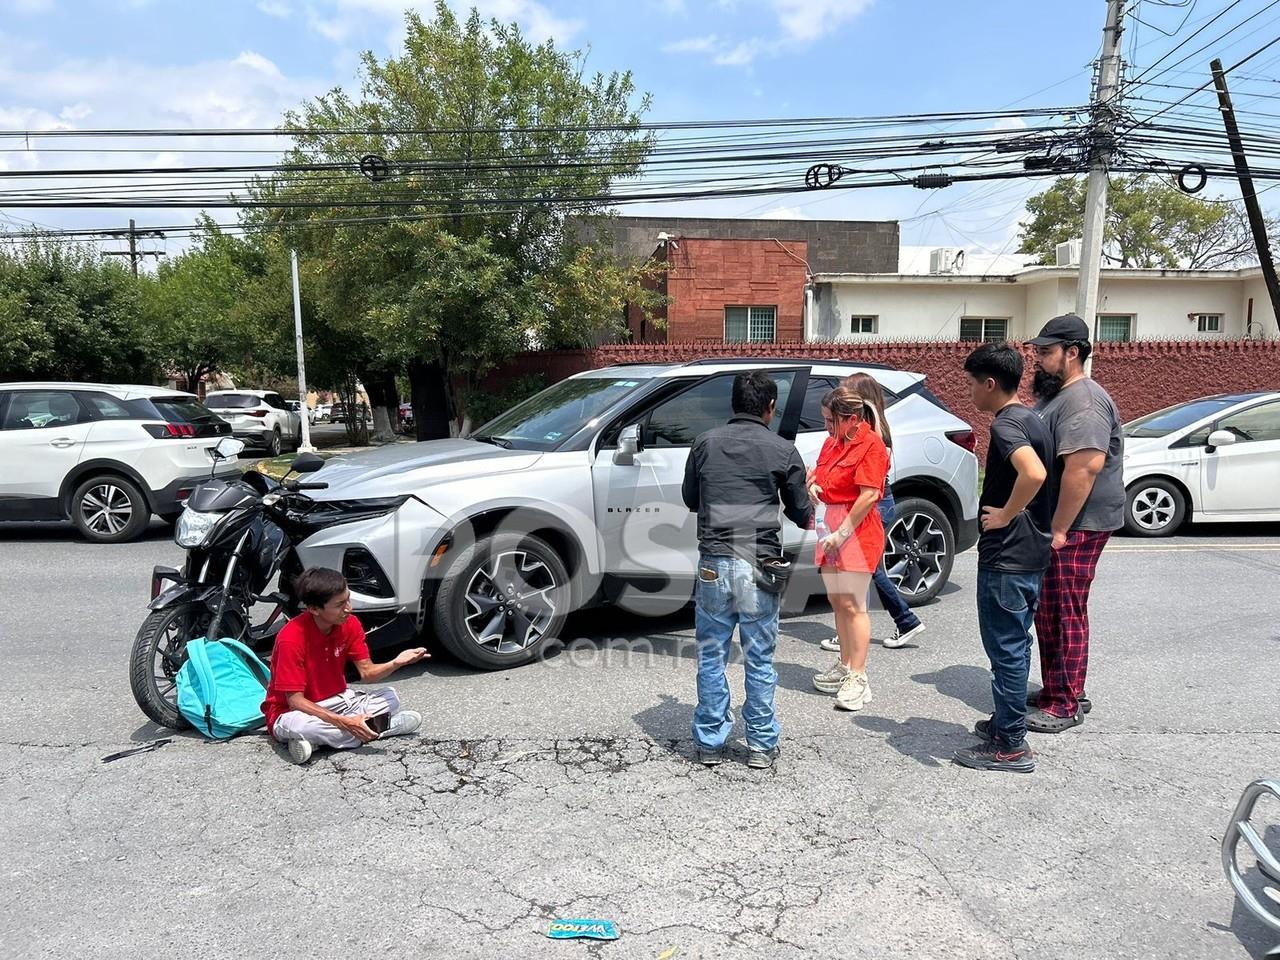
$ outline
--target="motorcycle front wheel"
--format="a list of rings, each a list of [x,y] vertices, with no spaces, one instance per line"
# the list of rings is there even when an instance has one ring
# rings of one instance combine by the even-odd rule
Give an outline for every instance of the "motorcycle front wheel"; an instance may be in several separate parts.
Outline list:
[[[187,602],[150,613],[137,633],[130,656],[129,676],[131,689],[136,702],[147,717],[160,726],[178,730],[189,725],[177,708],[177,675],[186,660],[186,645],[189,640],[204,636],[213,614],[204,603]],[[221,636],[241,638],[244,632],[244,624],[237,611],[229,610],[224,613],[219,632]]]

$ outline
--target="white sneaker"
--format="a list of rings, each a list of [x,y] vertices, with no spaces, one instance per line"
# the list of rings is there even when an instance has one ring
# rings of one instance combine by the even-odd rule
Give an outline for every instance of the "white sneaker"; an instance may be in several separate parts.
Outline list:
[[[813,684],[816,689],[824,693],[833,694],[837,693],[846,679],[850,674],[849,668],[837,658],[835,665],[827,671],[813,675]]]
[[[819,646],[821,650],[831,652],[838,652],[840,648],[839,640],[838,636],[824,639],[820,642]]]
[[[836,694],[835,708],[857,712],[872,701],[872,694],[866,672],[858,673],[849,672]]]
[[[313,745],[308,741],[304,739],[293,739],[288,741],[288,750],[289,756],[292,762],[299,765],[305,764],[311,758],[313,751]]]
[[[900,648],[906,645],[911,638],[916,637],[925,630],[925,624],[921,622],[914,627],[904,633],[895,628],[893,635],[884,639],[883,644],[884,647],[893,649]]]
[[[391,719],[387,731],[382,735],[388,737],[401,736],[411,734],[418,730],[422,721],[421,713],[405,710],[394,715]]]

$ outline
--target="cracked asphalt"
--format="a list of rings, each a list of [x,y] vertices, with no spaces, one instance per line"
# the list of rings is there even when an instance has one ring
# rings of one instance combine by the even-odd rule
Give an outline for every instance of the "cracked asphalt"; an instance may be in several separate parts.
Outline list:
[[[1210,528],[1156,544],[1118,538],[1104,555],[1093,597],[1092,714],[1081,729],[1035,740],[1040,769],[1029,777],[972,773],[949,762],[991,703],[973,607],[974,554],[958,558],[950,591],[921,614],[929,627],[915,648],[871,651],[874,705],[857,715],[839,714],[808,685],[832,618],[819,604],[784,621],[778,655],[783,757],[772,773],[746,770],[742,751],[715,771],[691,764],[688,732],[694,689],[690,614],[651,621],[604,611],[572,619],[565,649],[541,664],[499,674],[474,673],[440,660],[393,678],[404,703],[425,713],[423,734],[293,765],[262,735],[219,745],[145,724],[127,689],[126,653],[144,611],[150,566],[180,558],[161,527],[134,545],[90,547],[59,527],[0,527],[0,797],[5,909],[0,915],[0,957],[186,957],[733,958],[1258,958],[1279,940],[1236,906],[1222,872],[1218,843],[1240,790],[1255,777],[1279,774],[1280,538]],[[614,919],[623,932],[616,943],[550,941],[545,935],[551,917]],[[104,764],[102,756],[169,738],[151,751]]]

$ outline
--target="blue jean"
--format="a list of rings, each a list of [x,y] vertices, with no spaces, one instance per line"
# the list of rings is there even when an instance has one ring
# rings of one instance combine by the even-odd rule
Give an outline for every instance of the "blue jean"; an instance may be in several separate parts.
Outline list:
[[[1026,704],[1031,645],[1030,635],[1044,573],[1007,572],[979,566],[977,578],[977,603],[979,626],[982,642],[991,665],[994,708],[993,733],[997,742],[1007,747],[1017,747],[1024,741],[1026,730]]]
[[[780,730],[775,714],[774,699],[777,676],[773,661],[777,640],[781,597],[758,588],[753,564],[740,558],[702,555],[699,560],[695,618],[698,661],[697,683],[698,703],[693,716],[693,738],[703,749],[716,750],[724,746],[734,724],[726,672],[735,626],[743,649],[746,670],[744,716],[748,746],[765,751],[776,747]]]
[[[892,582],[888,577],[882,560],[873,574],[872,583],[883,607],[889,613],[900,632],[904,633],[918,626],[920,622]],[[884,497],[879,501],[878,509],[887,535],[893,519],[895,508],[895,501],[892,493],[886,484]]]

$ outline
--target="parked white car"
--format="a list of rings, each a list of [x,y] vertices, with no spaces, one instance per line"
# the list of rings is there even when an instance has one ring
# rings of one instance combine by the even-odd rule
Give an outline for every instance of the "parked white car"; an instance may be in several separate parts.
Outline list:
[[[1127,492],[1125,526],[1129,533],[1151,537],[1171,535],[1186,521],[1205,522],[1280,521],[1280,395],[1280,391],[1215,395],[1171,406],[1125,424],[1124,481]]]
[[[193,485],[211,476],[238,472],[234,464],[216,466],[209,450],[232,429],[189,394],[156,386],[47,383],[0,383],[0,520],[70,520],[90,541],[112,543],[134,539],[145,530],[152,514],[175,520]]]
[[[205,405],[229,423],[236,438],[243,440],[248,448],[261,448],[269,456],[277,456],[287,447],[295,450],[301,443],[301,420],[299,414],[291,410],[281,395],[273,391],[242,389],[209,392],[206,396]]]
[[[313,426],[316,421],[316,409],[306,405],[302,400],[285,400],[288,409],[301,415],[305,412],[308,424]]]

